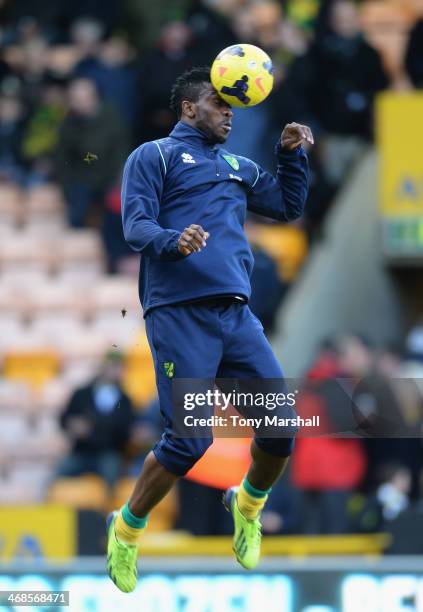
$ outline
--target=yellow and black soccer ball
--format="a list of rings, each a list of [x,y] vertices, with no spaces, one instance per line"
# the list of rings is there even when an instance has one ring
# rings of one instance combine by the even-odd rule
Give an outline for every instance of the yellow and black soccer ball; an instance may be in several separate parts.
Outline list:
[[[222,98],[232,106],[241,107],[250,107],[258,104],[267,98],[273,88],[273,66],[270,57],[259,47],[249,44],[237,44],[228,47],[221,51],[213,62],[211,69],[211,81],[213,86]]]

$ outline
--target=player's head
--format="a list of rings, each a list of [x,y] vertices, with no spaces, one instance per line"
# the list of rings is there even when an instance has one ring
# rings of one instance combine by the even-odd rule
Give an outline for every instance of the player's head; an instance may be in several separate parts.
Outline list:
[[[206,133],[212,143],[224,143],[230,132],[233,113],[230,106],[221,98],[213,87],[210,80],[210,68],[195,68],[181,75],[176,81],[172,89],[170,105],[177,115],[178,119],[201,130]]]

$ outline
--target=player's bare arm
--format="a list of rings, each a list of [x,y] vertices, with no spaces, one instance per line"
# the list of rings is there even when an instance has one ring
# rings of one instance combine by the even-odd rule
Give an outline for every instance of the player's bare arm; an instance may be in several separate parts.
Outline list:
[[[293,122],[286,125],[282,132],[281,139],[281,144],[283,148],[290,150],[294,149],[300,145],[305,143],[314,144],[314,140],[313,135],[311,129],[307,126]]]
[[[178,248],[181,253],[186,256],[196,252],[200,252],[206,245],[206,241],[210,235],[200,225],[192,224],[187,228],[185,228],[180,237],[178,243]]]

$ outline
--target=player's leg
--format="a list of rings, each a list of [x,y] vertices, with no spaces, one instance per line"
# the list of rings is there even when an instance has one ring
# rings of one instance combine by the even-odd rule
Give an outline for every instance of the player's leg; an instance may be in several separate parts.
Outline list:
[[[109,558],[108,567],[109,575],[121,590],[133,590],[136,585],[136,558],[139,539],[147,524],[148,514],[166,494],[180,477],[186,474],[204,453],[212,441],[211,429],[207,437],[187,438],[174,436],[174,410],[172,394],[172,378],[188,378],[214,381],[223,350],[222,341],[216,329],[215,315],[207,308],[199,306],[173,306],[154,309],[146,318],[147,333],[155,365],[157,386],[161,411],[165,425],[164,434],[147,457],[130,499],[119,512],[113,513],[109,520]]]
[[[239,562],[247,569],[253,568],[258,562],[260,554],[261,531],[260,514],[266,502],[272,486],[283,473],[288,462],[293,446],[294,438],[266,438],[255,436],[251,446],[251,465],[244,479],[239,485],[228,490],[224,500],[227,507],[232,513],[235,525],[234,550]],[[247,306],[237,305],[228,313],[224,322],[225,354],[217,377],[227,378],[254,379],[278,379],[284,389],[283,373],[264,334],[262,325]]]
[[[179,476],[167,470],[157,459],[153,451],[150,451],[143,464],[142,475],[137,481],[133,492],[128,502],[129,508],[138,516],[145,517],[165,496],[171,489],[179,477]]]

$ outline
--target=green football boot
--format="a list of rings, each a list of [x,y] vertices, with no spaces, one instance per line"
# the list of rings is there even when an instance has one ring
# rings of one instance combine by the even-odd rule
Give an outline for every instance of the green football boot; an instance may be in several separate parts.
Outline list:
[[[261,537],[261,523],[259,517],[252,520],[247,519],[240,511],[238,507],[237,496],[238,487],[232,487],[227,490],[223,497],[223,502],[226,509],[232,514],[234,522],[234,527],[233,548],[237,561],[246,569],[252,569],[256,567],[260,559]]]
[[[124,592],[130,592],[134,591],[137,585],[137,566],[138,546],[134,545],[128,545],[119,541],[115,534],[114,525],[118,512],[116,511],[109,514],[106,524],[108,537],[107,550],[107,571],[111,579],[120,590]]]

